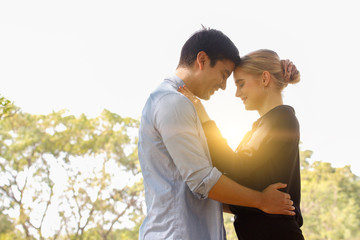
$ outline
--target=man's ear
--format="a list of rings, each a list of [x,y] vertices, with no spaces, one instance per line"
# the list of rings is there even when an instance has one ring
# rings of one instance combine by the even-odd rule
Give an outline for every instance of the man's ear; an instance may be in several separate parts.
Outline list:
[[[271,74],[267,71],[264,71],[262,74],[262,83],[264,87],[265,87],[269,86],[271,78]]]
[[[200,51],[197,55],[197,57],[196,61],[198,66],[200,70],[203,70],[204,66],[207,61],[209,61],[209,57],[208,56],[204,51]]]

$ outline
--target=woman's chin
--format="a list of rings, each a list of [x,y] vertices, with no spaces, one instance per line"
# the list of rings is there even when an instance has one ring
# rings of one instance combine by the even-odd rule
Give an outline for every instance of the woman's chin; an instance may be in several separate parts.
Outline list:
[[[245,110],[250,111],[255,110],[257,109],[252,106],[245,104]]]

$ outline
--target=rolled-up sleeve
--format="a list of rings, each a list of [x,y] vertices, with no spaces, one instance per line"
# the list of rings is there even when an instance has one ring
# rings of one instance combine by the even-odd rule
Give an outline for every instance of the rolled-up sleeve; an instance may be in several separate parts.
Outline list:
[[[155,118],[154,121],[157,129],[162,137],[164,144],[168,151],[183,180],[188,186],[192,192],[200,198],[207,198],[209,192],[221,176],[221,172],[216,168],[212,166],[205,137],[194,107],[187,98],[180,94],[171,93],[166,95],[160,99],[156,106],[154,114]]]

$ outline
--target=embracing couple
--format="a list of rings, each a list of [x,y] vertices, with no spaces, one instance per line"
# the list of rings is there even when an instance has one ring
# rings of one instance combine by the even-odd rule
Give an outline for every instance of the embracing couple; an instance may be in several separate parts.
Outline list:
[[[220,31],[212,29],[202,29],[191,36],[183,46],[178,66],[173,77],[165,79],[156,90],[151,93],[143,109],[139,133],[139,157],[144,181],[147,215],[140,229],[139,239],[150,240],[173,239],[196,240],[222,240],[226,238],[223,220],[223,211],[235,214],[234,228],[239,239],[262,240],[270,239],[283,240],[293,240],[304,239],[301,231],[302,219],[300,208],[299,125],[293,108],[283,104],[281,91],[288,85],[300,81],[300,74],[290,60],[281,60],[275,52],[270,50],[258,50],[240,58],[238,50],[232,41]],[[220,88],[225,90],[227,79],[233,73],[237,97],[241,98],[247,110],[257,110],[260,116],[243,139],[235,151],[231,149],[217,127],[215,122],[210,119],[200,99],[207,100]]]

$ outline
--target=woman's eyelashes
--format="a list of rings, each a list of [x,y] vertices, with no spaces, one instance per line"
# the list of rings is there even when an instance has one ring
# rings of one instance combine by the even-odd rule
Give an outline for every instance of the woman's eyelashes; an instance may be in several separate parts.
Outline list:
[[[239,80],[235,81],[236,86],[240,88],[242,88],[243,87],[245,83],[244,80]]]
[[[237,86],[240,88],[242,88],[243,87],[245,83],[242,81],[241,82],[237,82]]]

